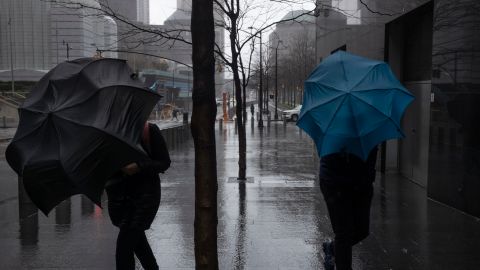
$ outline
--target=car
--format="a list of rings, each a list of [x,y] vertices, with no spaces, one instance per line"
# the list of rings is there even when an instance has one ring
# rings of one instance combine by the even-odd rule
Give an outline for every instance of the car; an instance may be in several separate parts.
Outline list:
[[[293,109],[289,110],[284,110],[282,114],[284,119],[289,120],[296,122],[298,119],[302,105],[299,105]]]
[[[222,105],[223,101],[221,98],[216,98],[216,106],[218,106]]]

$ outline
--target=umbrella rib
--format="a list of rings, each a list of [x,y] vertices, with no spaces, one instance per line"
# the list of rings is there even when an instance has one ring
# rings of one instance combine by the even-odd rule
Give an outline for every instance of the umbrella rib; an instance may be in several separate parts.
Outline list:
[[[334,88],[330,88],[330,90],[336,91],[339,92],[339,95],[336,96],[327,101],[320,104],[316,104],[309,107],[311,108],[307,108],[304,103],[302,106],[306,107],[304,108],[309,110],[303,114],[305,114],[311,109],[315,108],[319,106],[327,104],[332,102],[339,98],[340,98],[346,94],[345,92]],[[299,117],[302,118],[303,115]]]
[[[390,137],[386,137],[388,138],[381,141],[380,142],[390,139],[395,138],[400,138],[397,136],[388,136]],[[366,134],[364,135],[368,135],[376,131],[379,127],[376,128],[370,131]],[[402,133],[400,129],[400,132],[403,136],[403,131]],[[388,120],[387,118],[385,121]],[[376,145],[379,143],[374,144]]]
[[[392,87],[387,89],[399,91],[404,94],[409,95],[409,96],[414,97],[410,92],[404,90],[404,89],[397,87]],[[387,90],[384,88],[374,88],[370,89],[364,89],[356,91],[352,91],[352,93],[363,92],[368,92],[382,90]]]
[[[22,136],[15,139],[15,138],[14,136],[15,141],[18,141],[24,138],[40,128],[42,125],[38,126],[40,127],[35,128]],[[45,113],[40,111],[34,110],[23,108],[19,108],[19,110],[23,110],[32,112],[41,114],[45,114]]]
[[[386,116],[389,120],[391,120],[397,128],[399,130],[401,130],[401,126],[400,128],[394,120],[393,120],[391,116],[387,115],[381,111],[376,107],[370,104],[361,98],[353,94],[351,95],[367,105],[371,107],[382,114],[382,115]],[[380,88],[379,90],[381,90]]]
[[[69,109],[73,107],[88,101],[89,100],[94,97],[97,93],[110,87],[115,87],[119,86],[123,87],[136,88],[134,89],[145,91],[145,92],[157,95],[159,95],[153,92],[149,91],[148,91],[145,89],[137,86],[133,86],[125,84],[117,84],[115,85],[110,85],[100,88],[99,88],[97,92],[95,92],[84,100],[78,103],[75,103],[67,107],[65,107],[55,111],[56,112],[60,112],[64,110]]]
[[[305,116],[303,115],[305,115],[312,110],[320,106],[322,106],[333,102],[338,99],[346,96],[346,95],[343,91],[342,94],[335,97],[331,99],[326,102],[316,105],[312,108],[305,112],[304,114],[300,115],[299,120]]]
[[[111,136],[123,142],[124,142],[132,148],[138,151],[138,148],[134,146],[133,146],[128,142],[127,142],[123,139],[113,134],[106,130],[104,130],[94,126],[87,125],[80,123],[79,123],[74,120],[57,115],[54,116],[56,117],[72,123],[79,125],[84,127],[91,128],[95,129],[101,132]]]
[[[81,67],[77,74],[79,74],[83,73],[84,69],[86,69],[86,68],[94,63],[101,61],[107,61],[111,60],[116,61],[121,61],[126,62],[126,60],[109,58],[102,58],[96,59],[92,58],[92,61],[88,63]],[[80,76],[78,76],[76,77],[75,86],[75,90],[73,91],[77,91],[78,81],[80,80]],[[88,76],[84,76],[87,78],[88,78]],[[93,82],[92,85],[95,85]],[[90,80],[87,81],[91,82]],[[88,101],[88,98],[87,99]]]
[[[70,181],[69,182],[77,188],[80,188],[73,182],[75,181],[71,181],[71,180],[68,173],[66,172],[65,167],[62,161],[60,151],[61,153],[61,146],[59,142],[58,152],[59,162],[61,168]],[[58,129],[55,124],[54,127],[55,131],[57,135],[58,140],[60,138],[60,134]],[[56,116],[56,117],[61,118],[61,117]]]
[[[383,63],[380,63],[376,64],[370,67],[368,71],[365,73],[364,77],[360,80],[354,85],[349,89],[349,92],[353,92],[352,89],[353,89],[363,82],[365,79],[366,81],[367,76],[373,69],[382,64]]]
[[[343,100],[342,101],[336,109],[335,112],[330,121],[325,129],[324,133],[326,134],[337,114],[340,109],[345,102],[346,98],[346,95],[344,95],[340,97],[343,97]]]
[[[343,72],[343,74],[346,82],[347,81],[348,83],[347,73],[346,75],[345,65],[343,60],[342,57],[343,59],[342,55],[343,57],[342,53],[340,56],[341,64]]]
[[[354,121],[353,122],[356,133],[356,137],[360,137],[359,126],[357,122],[357,118],[355,117],[353,117]],[[351,115],[355,115],[354,110],[352,103],[353,102],[349,102],[349,106],[351,113]],[[360,141],[360,142],[362,150],[363,150],[363,144],[361,140]],[[351,94],[350,96],[352,96]]]
[[[307,80],[306,79],[305,84],[309,83],[315,85],[321,85],[321,86],[329,88],[329,89],[344,93],[346,93],[345,89],[339,89],[340,87],[337,88],[336,86],[332,85],[324,84],[323,82],[319,82],[311,80]]]
[[[93,58],[89,58],[89,59],[93,60],[87,63],[82,67],[81,68],[78,73],[80,73],[86,68],[92,64],[101,61],[106,61],[121,62],[126,63],[127,61],[123,59],[109,58],[99,58],[97,59]],[[84,57],[83,59],[85,59]],[[71,62],[73,62],[72,60]]]

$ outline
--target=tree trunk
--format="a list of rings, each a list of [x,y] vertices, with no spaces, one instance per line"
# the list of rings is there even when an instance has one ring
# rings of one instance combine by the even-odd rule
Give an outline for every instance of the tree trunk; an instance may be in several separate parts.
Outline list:
[[[216,112],[214,71],[215,73],[214,48],[214,31],[213,0],[194,0],[192,4],[191,29],[192,37],[193,83],[193,108],[191,124],[191,130],[194,141],[195,151],[195,210],[194,233],[196,269],[218,269],[217,236],[217,225],[218,221],[217,210],[217,191],[218,187],[217,178],[215,138],[214,128]]]
[[[237,102],[236,111],[238,131],[239,145],[239,158],[238,165],[239,163],[238,180],[246,180],[246,134],[244,116],[244,103],[242,100],[242,96],[241,85],[238,70],[234,64],[233,70],[235,85],[236,93],[235,97]]]
[[[246,127],[247,118],[247,114],[246,107],[247,109],[246,100],[246,86],[243,85],[243,83],[241,89],[242,87],[243,99],[243,108],[242,106],[243,112],[243,119],[244,127]]]
[[[238,66],[238,59],[239,51],[238,53],[235,46],[237,37],[237,31],[230,31],[230,38],[232,58],[232,72],[234,76],[235,90],[235,99],[237,104],[236,109],[236,120],[238,129],[239,149],[239,158],[238,165],[239,163],[238,180],[246,180],[246,135],[245,126],[243,118],[243,108],[244,103],[242,100],[242,91],[240,78]],[[232,20],[232,29],[237,29],[236,20]]]

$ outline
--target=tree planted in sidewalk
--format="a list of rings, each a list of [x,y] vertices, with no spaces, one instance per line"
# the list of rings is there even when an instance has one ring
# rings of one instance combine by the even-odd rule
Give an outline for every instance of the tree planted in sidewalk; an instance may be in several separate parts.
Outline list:
[[[218,221],[217,212],[217,177],[215,139],[214,126],[216,114],[215,89],[215,82],[214,77],[215,69],[214,46],[215,36],[214,31],[213,0],[193,0],[191,21],[193,74],[194,79],[193,86],[193,110],[191,124],[191,129],[195,147],[195,187],[196,191],[195,206],[194,238],[195,246],[196,269],[218,269],[217,238],[217,225]]]
[[[264,31],[269,29],[277,23],[282,22],[295,20],[302,16],[309,14],[313,15],[315,9],[308,10],[293,17],[285,20],[275,20],[271,18],[273,10],[263,1],[245,0],[214,0],[216,11],[224,20],[216,22],[218,26],[223,27],[228,34],[230,45],[229,53],[223,52],[217,45],[217,57],[229,68],[233,75],[236,105],[236,124],[238,129],[239,151],[239,161],[238,180],[246,180],[246,132],[245,128],[246,116],[246,90],[252,73],[251,66],[255,40]],[[249,14],[258,13],[259,8],[267,11],[260,11],[258,17],[262,16],[268,19],[257,28],[253,27],[257,20],[249,20]],[[277,1],[280,3],[292,4],[287,1]],[[303,1],[313,4],[314,1]],[[245,53],[247,47],[249,51]]]

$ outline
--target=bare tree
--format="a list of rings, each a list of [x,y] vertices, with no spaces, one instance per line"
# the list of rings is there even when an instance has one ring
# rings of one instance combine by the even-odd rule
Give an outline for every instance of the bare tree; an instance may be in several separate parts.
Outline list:
[[[282,50],[288,52],[279,54],[278,61],[278,72],[279,76],[278,83],[280,87],[286,89],[281,91],[283,103],[291,105],[300,103],[302,96],[299,91],[303,89],[303,83],[310,73],[315,67],[316,63],[314,58],[315,52],[315,37],[311,35],[307,29],[305,29],[294,34],[288,44],[283,46]],[[273,51],[276,48],[270,47],[272,51],[268,66],[274,66],[275,64],[273,59],[275,56]],[[276,84],[272,83],[273,87]]]
[[[224,28],[229,35],[230,49],[228,53],[224,51],[220,44],[216,44],[215,50],[217,60],[222,62],[233,74],[236,104],[236,123],[239,133],[239,163],[238,179],[246,180],[246,138],[245,134],[246,100],[246,91],[251,74],[251,63],[253,52],[252,42],[254,43],[260,34],[280,22],[295,20],[306,14],[313,14],[314,9],[305,12],[287,20],[274,20],[274,14],[280,10],[270,10],[269,6],[264,0],[214,0],[214,6],[217,17],[216,25]],[[173,46],[177,43],[187,45],[192,44],[187,35],[189,29],[181,25],[175,29],[155,27],[131,21],[115,11],[102,1],[99,2],[100,7],[90,6],[81,1],[77,1],[61,0],[43,0],[71,9],[86,9],[90,11],[87,16],[95,16],[104,15],[114,18],[121,26],[123,30],[119,39],[127,46],[116,51],[167,58],[153,53],[144,53],[139,49],[149,44]],[[315,0],[305,0],[294,3],[287,1],[276,1],[287,6],[300,3],[307,3],[314,4]],[[261,17],[263,18],[263,23],[251,32],[254,22]],[[107,48],[102,51],[112,51]]]
[[[223,52],[217,47],[217,55],[232,72],[235,87],[236,113],[236,124],[238,128],[239,150],[239,163],[238,180],[246,180],[246,137],[245,133],[246,103],[246,91],[252,72],[252,58],[254,47],[247,46],[252,44],[262,32],[272,27],[280,22],[294,20],[306,14],[313,14],[314,9],[306,11],[286,20],[274,20],[271,13],[259,11],[266,7],[265,1],[231,0],[214,0],[218,12],[223,20],[216,23],[225,29],[229,34],[230,50],[228,54]],[[250,14],[256,13],[258,17],[262,16],[266,18],[264,23],[259,28],[253,28],[254,20],[248,20]],[[246,55],[244,51],[249,50]],[[252,33],[251,29],[255,30]]]

